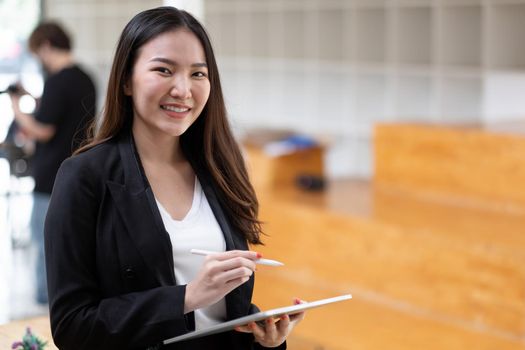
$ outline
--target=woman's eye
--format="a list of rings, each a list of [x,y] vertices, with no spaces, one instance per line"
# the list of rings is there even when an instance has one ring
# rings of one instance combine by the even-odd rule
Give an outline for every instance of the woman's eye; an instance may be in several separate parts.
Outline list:
[[[205,77],[207,76],[206,73],[202,72],[198,71],[200,72],[195,72],[193,75],[193,76],[198,77]]]
[[[154,69],[154,70],[164,74],[171,74],[171,72],[168,68],[162,67],[158,67]]]

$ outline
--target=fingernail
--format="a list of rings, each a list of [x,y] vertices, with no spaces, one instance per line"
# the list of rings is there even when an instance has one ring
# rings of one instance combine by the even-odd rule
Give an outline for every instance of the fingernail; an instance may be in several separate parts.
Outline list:
[[[295,304],[300,304],[301,303],[301,299],[297,298],[294,299]]]
[[[256,255],[258,259],[262,258],[262,254],[258,252],[257,251],[257,255]]]
[[[268,324],[272,324],[273,322],[272,323],[273,320],[269,318],[270,319],[266,319],[266,323]]]
[[[250,328],[255,329],[256,328],[256,324],[254,323],[250,323]]]
[[[284,314],[286,315],[282,315],[281,317],[281,321],[282,319],[283,321],[287,319],[288,317],[288,315]]]

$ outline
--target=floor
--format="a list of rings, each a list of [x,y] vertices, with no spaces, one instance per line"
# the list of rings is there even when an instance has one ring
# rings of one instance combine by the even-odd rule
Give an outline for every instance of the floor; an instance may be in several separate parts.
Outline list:
[[[255,303],[263,309],[286,305],[295,297],[312,300],[348,293],[353,295],[352,301],[309,311],[306,318],[294,332],[291,341],[300,342],[301,346],[289,348],[335,350],[418,349],[437,350],[490,349],[525,350],[525,237],[522,230],[525,225],[525,210],[485,207],[465,201],[453,201],[449,198],[430,197],[364,182],[331,183],[324,193],[307,193],[289,189],[260,191],[261,216],[266,225],[265,247],[256,247],[266,257],[285,262],[284,268],[258,268],[254,296]]]
[[[36,248],[32,241],[29,226],[29,222],[32,203],[31,193],[33,185],[32,179],[28,177],[22,178],[11,177],[7,163],[4,159],[0,159],[0,285],[5,287],[0,288],[0,324],[15,320],[48,314],[48,305],[41,305],[35,302],[34,298],[35,292],[35,274],[34,267],[36,255]]]

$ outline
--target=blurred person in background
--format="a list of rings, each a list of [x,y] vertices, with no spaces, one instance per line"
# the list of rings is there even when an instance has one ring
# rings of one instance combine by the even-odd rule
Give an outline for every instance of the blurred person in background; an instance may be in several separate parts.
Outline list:
[[[35,142],[35,149],[32,157],[31,172],[35,182],[31,220],[32,237],[38,248],[36,272],[37,293],[36,299],[39,304],[48,303],[43,242],[43,234],[44,222],[57,170],[64,159],[70,156],[84,139],[87,125],[93,120],[96,109],[96,95],[94,83],[88,74],[75,62],[72,52],[71,38],[59,24],[51,22],[43,22],[34,29],[28,40],[29,48],[41,64],[45,74],[43,93],[34,114],[24,113],[20,108],[20,93],[14,92],[10,93],[15,121],[19,132],[26,138]]]

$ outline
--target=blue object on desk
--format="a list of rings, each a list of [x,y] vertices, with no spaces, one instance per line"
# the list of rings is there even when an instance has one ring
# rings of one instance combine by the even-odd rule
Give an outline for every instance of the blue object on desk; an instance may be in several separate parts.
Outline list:
[[[271,142],[264,146],[264,149],[267,154],[271,156],[278,156],[285,155],[293,153],[298,150],[308,149],[309,148],[314,147],[318,144],[310,137],[302,135],[294,135],[278,141]]]

